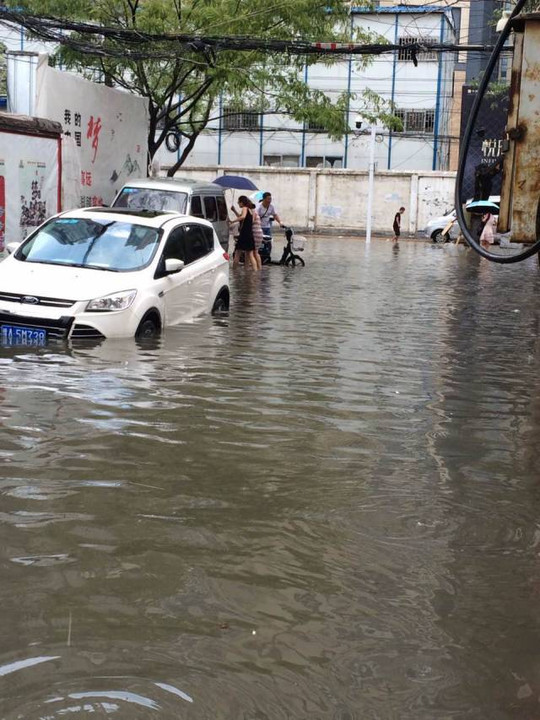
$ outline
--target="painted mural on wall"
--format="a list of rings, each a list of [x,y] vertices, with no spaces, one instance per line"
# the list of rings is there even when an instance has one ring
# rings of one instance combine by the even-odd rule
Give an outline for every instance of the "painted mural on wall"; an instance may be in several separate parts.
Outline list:
[[[37,87],[36,112],[38,116],[59,122],[63,128],[64,136],[73,139],[80,156],[80,207],[87,207],[110,203],[118,189],[130,178],[146,176],[146,149],[148,120],[147,101],[134,95],[91,82],[73,74],[58,71],[48,66],[46,60],[39,62],[37,73]]]
[[[509,99],[508,90],[504,89],[497,93],[487,93],[483,99],[479,114],[472,135],[469,149],[466,160],[462,197],[462,203],[471,198],[478,199],[486,199],[491,195],[500,195],[502,179],[503,145],[508,115]],[[477,88],[470,86],[463,86],[462,93],[461,137],[462,139],[477,93]]]
[[[46,163],[38,160],[28,160],[20,159],[19,164],[20,220],[19,221],[22,231],[22,238],[26,237],[31,229],[40,225],[48,217],[46,197],[44,190],[47,173],[47,167]]]

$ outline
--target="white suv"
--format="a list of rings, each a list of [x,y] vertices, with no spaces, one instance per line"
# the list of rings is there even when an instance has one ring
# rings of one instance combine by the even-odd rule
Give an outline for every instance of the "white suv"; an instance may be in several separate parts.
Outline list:
[[[229,305],[229,257],[222,249],[210,222],[172,212],[110,210],[105,208],[89,208],[62,213],[49,219],[20,245],[7,247],[11,254],[0,265],[0,342],[5,345],[44,345],[51,339],[97,339],[129,336],[152,337],[165,326],[174,325],[200,314],[227,310]]]

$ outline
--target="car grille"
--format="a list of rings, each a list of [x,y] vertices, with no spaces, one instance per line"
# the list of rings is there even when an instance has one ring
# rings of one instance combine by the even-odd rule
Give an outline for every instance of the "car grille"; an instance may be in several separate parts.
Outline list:
[[[0,313],[0,325],[4,324],[18,327],[31,328],[37,330],[46,330],[48,338],[52,340],[62,340],[66,339],[74,319],[72,316],[63,316],[58,319],[37,318],[30,316],[13,315],[9,313]]]
[[[57,307],[66,308],[72,306],[75,302],[74,300],[37,296],[23,295],[24,294],[0,292],[0,301],[22,303],[24,304]]]
[[[72,329],[71,338],[73,340],[102,340],[106,337],[96,329],[88,325],[80,324],[75,324]]]

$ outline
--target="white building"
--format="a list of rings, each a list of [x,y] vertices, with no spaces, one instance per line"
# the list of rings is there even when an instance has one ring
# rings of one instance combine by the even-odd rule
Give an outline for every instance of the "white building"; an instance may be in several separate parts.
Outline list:
[[[448,170],[450,160],[450,123],[453,98],[453,81],[456,58],[454,53],[426,52],[418,55],[416,66],[408,46],[409,42],[421,40],[427,45],[434,43],[456,43],[458,31],[452,9],[431,3],[424,6],[399,5],[378,7],[370,12],[363,8],[351,8],[351,21],[353,25],[383,36],[389,43],[402,46],[398,50],[375,57],[367,68],[362,68],[358,59],[345,57],[332,67],[318,65],[306,68],[305,77],[310,84],[332,96],[349,91],[352,97],[347,118],[351,133],[338,142],[330,140],[322,131],[293,122],[288,116],[262,115],[247,108],[244,113],[227,116],[227,101],[223,97],[214,115],[221,117],[211,122],[206,130],[198,139],[184,166],[222,165],[251,167],[261,165],[299,167],[322,167],[367,169],[369,155],[367,135],[354,135],[355,117],[362,108],[361,94],[366,88],[395,103],[396,113],[403,121],[403,132],[382,131],[377,137],[376,160],[378,170]],[[157,157],[162,167],[171,166],[181,150],[172,154],[164,146]]]
[[[454,97],[455,72],[457,57],[452,53],[419,53],[416,65],[406,44],[421,39],[428,45],[434,42],[457,43],[459,31],[457,7],[425,0],[425,4],[392,5],[388,0],[380,0],[380,5],[368,12],[365,8],[351,8],[351,22],[354,27],[365,29],[384,37],[389,43],[401,45],[399,50],[375,57],[367,68],[363,68],[358,58],[345,56],[334,66],[315,65],[305,70],[307,82],[331,96],[351,92],[347,123],[352,131],[340,141],[332,141],[320,129],[303,126],[282,115],[262,115],[247,108],[245,113],[227,115],[227,102],[224,96],[214,113],[216,117],[198,139],[184,166],[222,165],[251,167],[260,165],[275,166],[368,169],[369,136],[354,134],[355,118],[362,106],[361,94],[367,88],[394,102],[404,126],[403,132],[383,131],[377,135],[376,166],[378,170],[446,170],[450,168],[450,149],[452,136],[454,151],[457,147],[456,121],[451,125]],[[8,50],[38,52],[50,51],[49,44],[27,40],[22,30],[2,25],[1,39]],[[156,158],[163,168],[171,165],[182,151],[171,152],[163,145]],[[38,61],[29,56],[28,63]]]

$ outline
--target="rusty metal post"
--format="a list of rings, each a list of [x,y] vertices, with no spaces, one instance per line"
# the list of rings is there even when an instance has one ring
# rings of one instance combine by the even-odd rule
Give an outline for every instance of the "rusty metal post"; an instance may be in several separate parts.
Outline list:
[[[499,230],[503,232],[512,231],[512,242],[531,243],[536,240],[537,216],[540,206],[540,12],[518,17],[513,24],[515,35],[515,48],[512,74],[510,106],[507,128],[507,152],[505,156],[503,181],[499,219]]]

